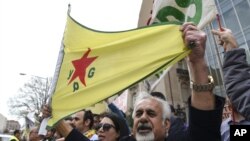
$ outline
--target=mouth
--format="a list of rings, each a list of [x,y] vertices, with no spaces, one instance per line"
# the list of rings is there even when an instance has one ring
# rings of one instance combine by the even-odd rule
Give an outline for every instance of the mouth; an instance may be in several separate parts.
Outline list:
[[[152,128],[148,126],[139,126],[137,130],[138,133],[141,134],[146,134],[152,131]]]
[[[106,137],[102,135],[98,135],[98,139],[101,140],[102,140]]]

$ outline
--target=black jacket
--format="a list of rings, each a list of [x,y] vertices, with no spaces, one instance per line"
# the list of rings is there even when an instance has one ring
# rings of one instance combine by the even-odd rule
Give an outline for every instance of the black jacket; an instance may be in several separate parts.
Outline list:
[[[250,120],[250,67],[247,63],[245,50],[241,48],[237,48],[232,50],[224,53],[224,59],[223,70],[225,83],[226,93],[228,96],[230,100],[238,112],[242,115],[247,119]]]

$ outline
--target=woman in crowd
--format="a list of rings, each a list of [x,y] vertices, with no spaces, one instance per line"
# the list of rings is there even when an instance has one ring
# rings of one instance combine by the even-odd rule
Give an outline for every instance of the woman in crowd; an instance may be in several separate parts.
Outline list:
[[[121,138],[129,135],[129,132],[124,128],[126,124],[115,114],[113,113],[107,113],[99,124],[96,129],[97,131],[98,137],[100,141],[117,141]]]
[[[99,140],[100,141],[119,141],[122,137],[130,135],[129,134],[129,132],[124,128],[126,125],[122,119],[114,113],[108,113],[104,115],[102,120],[101,120],[100,124],[97,125],[96,129]],[[89,141],[89,139],[82,134],[71,126],[71,125],[62,120],[56,126],[56,130],[65,137],[65,141]],[[44,111],[49,111],[49,107],[45,107]]]

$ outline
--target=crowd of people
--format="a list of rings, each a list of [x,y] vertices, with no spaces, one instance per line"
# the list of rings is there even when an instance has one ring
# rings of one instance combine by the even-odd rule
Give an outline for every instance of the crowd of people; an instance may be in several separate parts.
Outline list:
[[[133,141],[223,141],[230,141],[230,132],[229,128],[231,124],[237,124],[250,125],[250,68],[246,60],[246,54],[244,49],[238,47],[236,40],[233,36],[230,29],[222,28],[222,30],[212,30],[213,34],[218,36],[219,44],[223,46],[224,50],[224,58],[223,69],[226,93],[228,102],[232,110],[232,115],[222,122],[222,113],[225,102],[225,98],[213,94],[214,83],[213,78],[209,74],[205,58],[206,40],[206,33],[200,30],[192,23],[184,23],[181,27],[180,31],[182,32],[183,40],[186,46],[192,50],[187,59],[187,64],[189,68],[190,82],[192,92],[188,102],[188,122],[184,121],[172,113],[174,109],[167,101],[163,93],[157,92],[148,93],[144,92],[139,93],[135,101],[132,115],[133,121],[132,127],[130,127],[123,112],[110,101],[106,101],[110,110],[111,111],[100,115],[93,114],[90,110],[85,110],[79,111],[61,121],[52,129],[48,131],[46,136],[42,136],[38,135],[38,127],[35,127],[30,130],[29,137],[29,141],[37,141],[41,140],[48,141]],[[51,107],[45,106],[43,110],[43,116],[47,117],[51,116]]]

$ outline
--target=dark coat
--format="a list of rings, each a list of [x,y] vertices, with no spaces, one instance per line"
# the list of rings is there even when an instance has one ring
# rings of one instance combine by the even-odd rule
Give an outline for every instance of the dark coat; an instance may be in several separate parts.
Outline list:
[[[223,71],[224,75],[225,84],[226,90],[226,94],[227,94],[235,109],[248,120],[250,120],[250,67],[247,63],[245,50],[241,48],[237,48],[230,51],[225,52],[224,57]]]

